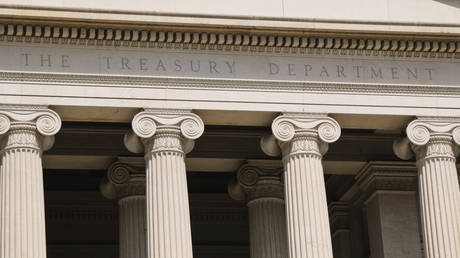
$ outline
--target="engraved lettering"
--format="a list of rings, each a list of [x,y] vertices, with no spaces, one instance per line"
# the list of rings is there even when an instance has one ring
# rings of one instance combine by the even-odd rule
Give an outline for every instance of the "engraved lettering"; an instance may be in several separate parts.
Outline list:
[[[416,79],[414,80],[418,79],[418,75],[417,68],[414,68],[414,70],[412,70],[409,68],[407,68],[408,80],[411,80],[411,78]]]
[[[156,71],[160,71],[160,69],[164,72],[168,71],[167,70],[162,60],[160,58],[158,62],[158,63],[155,69]]]
[[[312,71],[312,66],[308,64],[304,66],[305,70],[305,76],[308,76],[309,72]]]
[[[103,57],[101,58],[106,59],[106,69],[111,69],[110,63],[112,58],[110,57]]]
[[[229,73],[232,73],[233,75],[235,68],[235,61],[233,61],[230,65],[230,62],[226,61],[225,64],[226,62],[228,69],[229,67]]]
[[[141,71],[145,71],[149,69],[146,67],[147,63],[147,59],[145,58],[140,58],[139,61],[139,68]]]
[[[191,71],[192,70],[194,72],[199,72],[200,70],[200,62],[198,59],[197,63],[197,65],[198,66],[194,67],[194,63],[192,59],[190,62]]]
[[[399,79],[398,68],[396,67],[391,67],[392,80],[393,79]]]
[[[377,72],[374,68],[375,67],[371,67],[371,78],[373,79],[380,78],[378,79],[383,79],[383,76],[381,68],[378,68]]]
[[[124,58],[124,57],[121,59],[122,63],[122,70],[128,69],[126,70],[131,70],[131,69],[128,64],[129,63],[129,59],[128,58]]]
[[[69,63],[69,56],[67,55],[61,55],[61,67],[64,68],[68,68],[71,66],[67,63]]]
[[[41,55],[41,67],[45,66],[45,62],[46,64],[46,66],[51,67],[52,67],[51,61],[51,57],[53,56],[49,55],[48,54],[45,58],[45,55],[41,54],[40,57]]]
[[[294,76],[296,75],[295,70],[295,64],[288,64],[288,75],[290,76]]]
[[[24,64],[25,66],[29,66],[29,56],[33,55],[32,54],[24,53],[20,55],[24,56]]]
[[[279,73],[279,66],[277,64],[273,63],[269,63],[269,74],[271,75],[275,75]]]
[[[424,69],[428,72],[429,79],[430,81],[433,80],[432,75],[432,71],[435,69],[429,68]]]
[[[174,62],[174,66],[175,66],[174,70],[179,72],[180,70],[181,72],[182,68],[181,61],[179,60],[175,60]]]
[[[338,78],[342,77],[346,78],[346,76],[344,72],[344,67],[341,65],[337,65],[337,76]]]
[[[321,77],[324,77],[324,75],[327,77],[329,77],[329,74],[327,68],[324,66],[322,66],[320,74]]]
[[[219,73],[219,72],[216,67],[217,65],[218,64],[214,61],[209,61],[209,72],[212,73]]]
[[[356,74],[356,78],[361,78],[361,74],[360,72],[365,68],[361,66],[353,66],[353,70],[355,70]]]

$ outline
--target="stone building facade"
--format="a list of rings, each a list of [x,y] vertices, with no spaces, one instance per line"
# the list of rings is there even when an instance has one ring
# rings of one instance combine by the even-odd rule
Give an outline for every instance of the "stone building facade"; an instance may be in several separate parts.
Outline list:
[[[457,158],[460,148],[460,4],[449,0],[368,1],[360,0],[307,3],[295,0],[245,1],[177,1],[156,3],[149,1],[41,1],[3,0],[0,6],[0,258],[7,258],[109,258],[369,258],[460,258],[460,198]]]

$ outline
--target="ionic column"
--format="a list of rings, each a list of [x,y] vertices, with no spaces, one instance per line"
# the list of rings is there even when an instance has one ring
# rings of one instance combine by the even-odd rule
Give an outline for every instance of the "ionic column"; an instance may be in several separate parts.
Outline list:
[[[456,157],[460,143],[460,118],[446,118],[420,117],[409,124],[406,130],[407,138],[394,144],[395,153],[401,158],[408,159],[412,157],[408,147],[409,143],[416,155],[418,172],[419,196],[425,257],[432,258],[453,258],[460,257],[460,194],[456,166]]]
[[[147,254],[149,258],[193,258],[188,195],[184,157],[193,147],[193,140],[201,136],[204,130],[204,125],[201,119],[196,115],[187,111],[152,110],[148,109],[137,114],[132,121],[132,128],[138,139],[132,134],[128,134],[125,139],[126,146],[132,151],[139,152],[143,146],[145,151],[146,173],[147,240]]]
[[[120,258],[147,258],[146,239],[146,220],[145,177],[144,171],[120,162],[115,162],[109,167],[106,178],[102,181],[100,189],[102,194],[107,198],[118,200],[119,210],[119,242]]]
[[[51,148],[54,142],[54,135],[60,130],[61,121],[58,115],[53,111],[44,107],[30,107],[12,106],[6,107],[0,106],[0,257],[11,258],[46,258],[46,244],[44,198],[43,174],[42,165],[42,152]]]
[[[283,156],[285,188],[286,211],[288,230],[289,258],[333,258],[332,249],[324,178],[321,160],[323,155],[327,150],[327,144],[336,141],[340,136],[340,127],[336,121],[324,115],[289,113],[276,117],[272,124],[273,134],[280,144]],[[262,140],[264,151],[268,154],[277,152],[269,150],[273,145],[269,139]]]
[[[229,193],[231,197],[237,200],[246,200],[249,210],[250,241],[251,253],[251,258],[288,258],[285,207],[283,193],[283,186],[280,177],[280,170],[263,170],[255,166],[248,165],[244,165],[237,171],[237,180],[229,184]]]

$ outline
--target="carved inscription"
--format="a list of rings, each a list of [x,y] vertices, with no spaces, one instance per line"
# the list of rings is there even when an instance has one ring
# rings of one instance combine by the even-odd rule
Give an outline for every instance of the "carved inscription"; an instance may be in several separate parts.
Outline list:
[[[180,52],[154,51],[150,50],[139,51],[87,48],[55,48],[0,46],[0,53],[3,57],[0,61],[0,70],[7,71],[40,72],[84,74],[150,76],[205,78],[255,80],[268,80],[317,82],[378,83],[402,84],[457,85],[460,80],[460,63],[453,60],[428,60],[400,59],[393,57],[364,57],[360,59],[343,56],[337,57],[329,57],[300,55],[283,56],[231,54],[219,53]]]

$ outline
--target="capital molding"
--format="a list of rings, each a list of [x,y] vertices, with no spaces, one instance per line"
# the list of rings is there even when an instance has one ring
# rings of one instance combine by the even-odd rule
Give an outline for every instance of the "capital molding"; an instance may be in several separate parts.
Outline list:
[[[257,166],[250,164],[243,164],[238,170],[236,174],[236,178],[229,182],[228,187],[228,192],[231,198],[238,200],[246,200],[249,202],[263,198],[274,198],[284,200],[284,189],[282,175],[282,167],[278,167],[270,169]]]
[[[54,143],[54,136],[61,128],[62,123],[58,114],[54,111],[45,106],[34,106],[12,105],[0,105],[0,138],[13,131],[22,130],[37,131],[41,137],[41,149],[45,151],[51,148]],[[25,141],[18,139],[22,137],[20,137],[14,141],[4,144],[9,145],[5,147],[21,147],[21,143],[23,143],[25,147],[27,144]],[[24,137],[26,137],[24,133]]]
[[[360,170],[355,178],[359,190],[358,193],[364,200],[368,199],[371,195],[377,191],[405,191],[416,192],[418,183],[417,174],[417,169],[414,162],[381,162],[373,161],[368,163]]]
[[[146,187],[145,186],[145,170],[141,167],[135,167],[129,164],[124,163],[119,161],[116,161],[108,168],[106,177],[102,179],[100,186],[100,190],[103,196],[109,199],[120,199],[131,196],[144,196]]]
[[[458,148],[460,145],[460,118],[456,117],[419,117],[410,123],[409,123],[406,129],[407,138],[395,141],[393,147],[395,154],[402,159],[411,159],[418,150],[424,151],[424,155],[431,155],[435,154],[452,156],[456,156],[458,153]],[[426,149],[420,147],[426,146],[430,141],[442,144],[451,145],[451,149],[441,148],[443,147],[432,148],[427,154]]]
[[[337,141],[341,134],[341,129],[339,124],[333,119],[324,114],[296,113],[284,113],[273,120],[271,127],[272,129],[273,136],[264,136],[260,142],[262,150],[269,156],[278,156],[283,149],[283,154],[308,151],[320,155],[324,155],[328,149],[328,144]],[[306,141],[297,141],[302,137]]]
[[[125,145],[131,152],[138,153],[144,151],[144,147],[161,131],[166,138],[171,138],[171,141],[167,141],[160,144],[163,146],[155,146],[160,148],[163,147],[167,148],[170,147],[183,150],[186,153],[190,152],[194,146],[194,140],[200,137],[204,131],[204,124],[200,117],[189,110],[172,110],[150,109],[143,109],[145,110],[135,115],[132,121],[132,132],[129,132],[125,135],[124,140]],[[171,137],[178,136],[182,141],[173,141]]]

